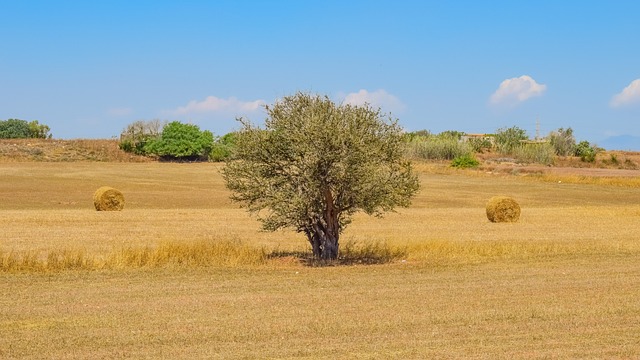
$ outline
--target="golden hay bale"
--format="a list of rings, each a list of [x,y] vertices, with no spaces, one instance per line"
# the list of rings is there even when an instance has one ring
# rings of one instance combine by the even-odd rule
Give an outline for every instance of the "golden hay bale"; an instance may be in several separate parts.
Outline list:
[[[107,186],[103,186],[97,190],[94,194],[94,204],[97,211],[121,211],[124,207],[124,197],[122,193],[118,190]]]
[[[487,218],[492,222],[517,222],[520,216],[521,210],[519,205],[513,198],[504,196],[495,196],[489,200],[486,206],[486,210]]]

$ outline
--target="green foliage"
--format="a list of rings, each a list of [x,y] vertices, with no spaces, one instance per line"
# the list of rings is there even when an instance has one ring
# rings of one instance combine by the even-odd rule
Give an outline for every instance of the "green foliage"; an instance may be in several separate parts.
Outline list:
[[[232,155],[235,149],[236,133],[232,132],[225,135],[221,137],[216,139],[214,143],[209,157],[211,161],[219,162],[221,161],[225,161],[232,157]]]
[[[339,236],[354,214],[361,211],[378,217],[397,206],[408,206],[419,187],[418,179],[409,162],[403,160],[403,133],[396,121],[367,106],[337,105],[327,97],[298,93],[266,107],[268,118],[265,123],[265,129],[257,128],[241,118],[243,129],[236,134],[236,149],[233,161],[228,162],[222,172],[228,188],[233,192],[232,199],[239,202],[262,221],[264,230],[274,231],[283,228],[291,228],[306,235],[315,257],[333,261],[338,255]]]
[[[424,138],[428,137],[432,135],[430,131],[425,129],[406,133],[405,133],[403,137],[406,142],[410,142],[417,138]]]
[[[575,155],[581,158],[582,162],[595,162],[596,156],[598,151],[597,147],[593,146],[587,141],[582,141],[575,147]]]
[[[549,165],[553,164],[555,157],[555,149],[553,145],[544,141],[543,143],[528,143],[520,144],[513,148],[511,153],[518,161],[528,163],[536,163],[545,165]]]
[[[451,130],[447,130],[440,133],[437,136],[441,138],[445,138],[454,139],[459,141],[465,133],[463,132]]]
[[[213,134],[209,130],[201,131],[197,125],[189,124],[184,124],[177,121],[173,121],[164,126],[160,137],[148,141],[144,147],[145,154],[153,154],[167,160],[207,160],[213,146],[214,140]]]
[[[167,122],[155,119],[150,121],[146,121],[140,120],[130,124],[121,133],[119,146],[122,150],[140,155],[148,155],[145,148],[148,142],[159,139],[160,138],[162,129],[166,126]]]
[[[28,122],[24,120],[14,119],[8,119],[8,120],[0,122],[0,138],[10,139],[13,138],[29,138],[29,127]]]
[[[551,132],[548,136],[549,141],[554,148],[555,153],[560,156],[570,156],[574,154],[576,146],[576,141],[573,134],[573,130],[570,128],[565,129],[559,128],[558,130]]]
[[[486,137],[482,137],[484,138],[472,138],[467,141],[473,152],[478,153],[483,153],[492,149],[493,147],[493,143]]]
[[[51,138],[50,129],[47,125],[41,124],[36,120],[29,122],[25,120],[15,119],[9,119],[5,121],[0,121],[0,138],[8,139],[27,138]]]
[[[472,154],[472,148],[468,143],[460,141],[454,137],[446,136],[434,136],[432,135],[427,137],[420,136],[415,137],[405,145],[405,153],[407,157],[415,159],[434,160],[451,160],[457,157]]]
[[[457,157],[452,160],[451,166],[457,168],[474,168],[480,165],[479,161],[472,155],[470,154],[466,154],[461,156]]]
[[[50,127],[44,124],[41,124],[36,120],[29,122],[28,126],[29,128],[29,137],[32,138],[40,138],[45,139],[50,138],[53,136],[50,132]]]
[[[526,131],[515,126],[509,128],[504,128],[498,129],[495,135],[495,144],[499,152],[506,155],[511,155],[516,147],[519,146],[522,140],[527,140],[528,138]]]

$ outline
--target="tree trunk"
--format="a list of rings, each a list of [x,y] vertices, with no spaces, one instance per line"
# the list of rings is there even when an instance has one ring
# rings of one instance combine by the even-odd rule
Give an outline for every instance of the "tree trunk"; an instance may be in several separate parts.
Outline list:
[[[338,232],[335,237],[331,232],[327,231],[327,227],[321,222],[318,222],[312,225],[312,230],[305,232],[312,247],[314,258],[325,260],[334,260],[338,258],[339,240]]]
[[[325,206],[324,221],[326,225],[325,237],[321,241],[323,245],[323,250],[322,259],[333,260],[338,258],[339,239],[340,229],[338,217],[339,213],[334,204],[333,194],[328,187],[325,191]]]
[[[322,252],[322,244],[318,235],[316,235],[316,232],[312,230],[305,230],[305,234],[306,234],[312,248],[313,255],[317,258],[321,258]]]
[[[328,237],[321,241],[323,243],[322,247],[322,251],[321,258],[324,260],[336,260],[338,257],[338,251],[339,243],[337,237]]]
[[[333,197],[330,190],[327,189],[324,194],[325,198],[325,210],[322,217],[315,218],[308,228],[304,231],[311,245],[314,257],[324,260],[334,260],[338,258],[339,248],[339,241],[340,229],[338,217],[339,212],[336,209],[333,203]]]

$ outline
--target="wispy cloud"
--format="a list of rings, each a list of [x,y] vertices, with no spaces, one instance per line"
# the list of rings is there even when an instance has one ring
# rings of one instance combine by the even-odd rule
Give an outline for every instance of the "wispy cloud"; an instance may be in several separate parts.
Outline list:
[[[362,89],[355,93],[350,93],[345,96],[344,97],[343,103],[353,105],[363,105],[366,103],[374,107],[379,107],[384,111],[393,112],[395,113],[403,111],[406,107],[397,97],[381,89],[372,92]]]
[[[233,113],[244,114],[253,112],[258,110],[267,103],[262,99],[251,101],[242,101],[234,97],[230,97],[226,99],[220,98],[213,96],[209,96],[201,101],[192,100],[186,105],[167,112],[173,115],[185,115],[209,113]]]
[[[507,79],[501,82],[500,87],[490,96],[490,103],[494,105],[501,105],[514,106],[527,100],[532,97],[541,96],[546,90],[546,85],[537,83],[534,79],[527,75],[524,75],[519,77]]]
[[[613,96],[612,100],[610,102],[610,106],[615,108],[636,103],[640,103],[640,78],[633,81],[619,93]]]

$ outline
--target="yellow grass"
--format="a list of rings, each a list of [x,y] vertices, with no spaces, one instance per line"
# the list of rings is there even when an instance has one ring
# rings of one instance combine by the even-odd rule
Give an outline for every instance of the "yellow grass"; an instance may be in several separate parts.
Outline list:
[[[635,188],[640,188],[640,176],[616,177],[595,177],[575,175],[565,175],[543,174],[534,176],[540,180],[548,182],[557,183],[586,184],[590,184],[610,186],[615,186]]]
[[[411,207],[378,219],[358,215],[341,239],[346,264],[384,263],[380,265],[315,267],[300,261],[309,251],[303,236],[290,232],[262,233],[257,222],[228,201],[217,164],[108,163],[0,163],[0,287],[0,358],[185,358],[306,358],[310,359],[433,358],[637,358],[640,354],[640,301],[640,242],[637,235],[640,216],[640,193],[637,188],[595,181],[578,183],[547,181],[530,176],[491,175],[469,171],[453,171],[441,166],[418,164],[423,188]],[[516,198],[522,209],[519,223],[493,224],[486,219],[485,202],[497,193]],[[128,201],[122,212],[94,212],[92,198],[95,189],[106,182],[121,190]]]

